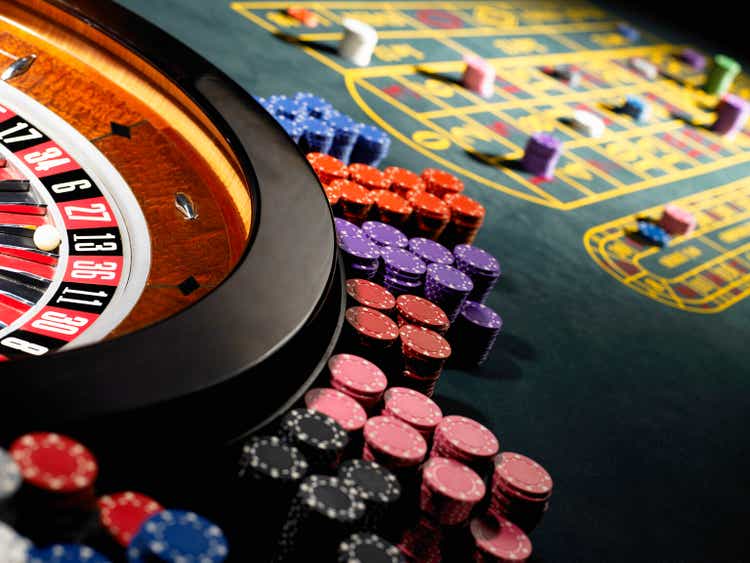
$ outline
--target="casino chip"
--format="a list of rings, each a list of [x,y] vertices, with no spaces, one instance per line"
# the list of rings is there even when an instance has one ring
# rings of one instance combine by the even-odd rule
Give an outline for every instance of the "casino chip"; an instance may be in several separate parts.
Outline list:
[[[532,546],[530,540],[523,531],[510,521],[502,517],[498,519],[484,517],[482,518],[475,518],[471,521],[470,530],[475,542],[476,550],[474,561],[481,563],[495,561],[514,563],[521,563],[528,560],[532,551]]]
[[[404,563],[404,560],[399,549],[376,534],[359,532],[351,535],[345,541],[340,544],[338,558],[339,563]]]
[[[490,460],[499,452],[499,442],[495,435],[488,429],[477,421],[463,416],[452,415],[444,417],[435,430],[432,452],[433,456],[449,457],[468,464],[473,467],[477,463]]]
[[[371,193],[374,203],[376,217],[379,221],[399,227],[406,224],[414,210],[408,201],[392,191],[384,190],[372,190]]]
[[[412,389],[403,387],[391,387],[384,393],[384,405],[382,414],[395,417],[412,426],[420,432],[426,439],[430,439],[434,430],[443,418],[442,412],[439,406],[427,396]]]
[[[28,559],[28,553],[31,548],[31,542],[17,533],[13,528],[0,521],[0,560],[4,563],[27,563]]]
[[[367,414],[361,405],[353,398],[335,389],[327,388],[313,388],[306,392],[304,397],[305,405],[308,409],[316,411],[326,415],[333,419],[347,432],[355,432],[362,429],[367,419]]]
[[[486,211],[483,205],[477,201],[461,193],[445,195],[444,201],[449,205],[451,215],[450,222],[443,234],[441,239],[449,246],[454,246],[458,244],[471,244],[476,237],[483,223],[485,217]]]
[[[110,560],[90,547],[76,544],[56,544],[51,546],[43,548],[31,548],[28,552],[28,563],[110,563]]]
[[[243,445],[240,463],[240,476],[246,476],[260,481],[270,480],[282,482],[296,482],[302,479],[308,471],[308,464],[302,454],[296,447],[285,444],[276,436],[255,436]]]
[[[425,184],[421,177],[414,173],[406,169],[392,166],[385,169],[383,172],[390,180],[391,184],[390,189],[404,199],[408,199],[411,194],[416,191],[425,191]]]
[[[25,481],[30,484],[43,490],[51,492],[69,493],[81,491],[93,485],[98,473],[98,465],[95,458],[86,447],[70,438],[55,433],[31,433],[18,438],[11,446],[10,453],[17,464]]]
[[[397,313],[397,319],[399,326],[409,324],[424,327],[432,330],[442,335],[446,333],[450,326],[450,322],[447,316],[443,310],[429,300],[413,295],[401,295],[395,301]]]
[[[415,237],[410,239],[408,249],[421,259],[428,265],[435,263],[449,266],[453,265],[454,259],[453,255],[446,247],[439,243],[429,239],[421,237]]]
[[[347,309],[345,313],[346,330],[345,336],[349,338],[351,345],[357,349],[371,356],[377,356],[392,347],[398,338],[399,333],[397,324],[387,316],[380,312],[367,307],[355,306]]]
[[[387,189],[390,187],[390,180],[385,174],[373,166],[359,162],[349,165],[348,170],[349,176],[351,180],[370,190]]]
[[[440,523],[446,525],[455,525],[465,522],[469,517],[472,509],[484,496],[486,491],[485,484],[477,473],[467,466],[453,459],[433,456],[423,466],[422,488],[420,498],[420,507],[423,512],[431,515]]]
[[[408,244],[408,238],[398,229],[388,224],[377,221],[365,221],[362,226],[362,231],[369,239],[380,247],[399,248],[405,248]]]
[[[101,524],[114,539],[123,547],[127,547],[144,522],[150,517],[164,509],[159,503],[147,496],[136,492],[128,491],[109,495],[100,498],[97,503],[99,510]]]
[[[8,452],[0,448],[0,503],[14,496],[20,488],[22,483],[22,478],[20,470],[17,464]]]
[[[646,220],[637,220],[638,229],[638,233],[649,243],[656,246],[663,247],[668,246],[671,240],[671,238],[664,228],[663,228],[658,225]]]
[[[396,503],[401,497],[401,487],[399,482],[390,470],[376,462],[359,459],[345,461],[339,468],[338,475],[343,484],[354,489],[359,497],[365,503],[366,509],[361,528],[372,531],[376,531],[393,520],[394,514],[390,511],[397,507]]]
[[[298,448],[313,469],[328,469],[336,465],[342,452],[349,442],[349,438],[345,430],[332,418],[322,413],[307,409],[293,409],[284,416],[281,423],[281,433],[287,441]]]
[[[146,520],[126,551],[129,563],[146,563],[156,560],[168,563],[218,563],[224,561],[229,554],[229,546],[222,530],[210,521],[194,513],[180,510],[164,510]]]
[[[331,376],[331,386],[358,400],[367,409],[379,401],[388,384],[387,378],[381,369],[371,362],[361,357],[350,354],[338,354],[331,357],[328,362],[328,366]]]
[[[375,461],[389,468],[414,467],[422,461],[427,451],[427,445],[422,435],[412,427],[398,419],[390,416],[376,416],[369,419],[364,427],[365,448],[363,454],[363,459]]]
[[[483,303],[486,298],[494,287],[501,274],[501,268],[497,259],[490,253],[476,246],[465,244],[460,244],[454,247],[453,252],[455,259],[455,267],[465,273],[472,280],[473,288],[468,296],[469,300]]]
[[[452,327],[448,338],[452,343],[454,351],[454,357],[461,363],[468,366],[476,366],[484,363],[492,350],[503,325],[501,317],[491,308],[481,303],[467,300],[462,308],[461,312]]]
[[[448,195],[462,192],[464,188],[463,182],[455,176],[443,170],[432,168],[427,168],[422,171],[421,176],[425,183],[427,192],[435,195],[441,199]]]
[[[396,300],[392,294],[382,286],[368,280],[358,279],[350,279],[346,281],[346,290],[347,294],[350,299],[350,306],[365,306],[376,310],[388,315],[392,313],[396,305]]]
[[[431,264],[427,269],[425,278],[424,291],[425,297],[443,310],[451,323],[457,318],[464,303],[474,287],[472,280],[467,274],[456,268],[440,264]]]
[[[346,165],[338,159],[329,155],[321,153],[311,152],[305,156],[323,185],[324,184],[329,184],[335,180],[340,179],[346,180],[348,177],[348,171]]]

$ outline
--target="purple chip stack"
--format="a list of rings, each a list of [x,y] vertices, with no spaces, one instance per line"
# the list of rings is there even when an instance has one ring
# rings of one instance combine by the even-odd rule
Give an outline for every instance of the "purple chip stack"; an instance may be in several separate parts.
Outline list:
[[[686,48],[679,54],[679,58],[693,69],[699,72],[705,70],[707,60],[705,56],[694,49]]]
[[[362,236],[362,232],[360,228],[354,224],[350,222],[343,219],[336,217],[338,218],[334,218],[335,230],[337,235],[337,239],[344,235],[358,235]]]
[[[396,296],[403,294],[418,294],[421,290],[427,266],[419,257],[405,249],[390,247],[384,247],[380,249],[383,262],[383,286]]]
[[[750,112],[750,103],[738,96],[733,94],[726,94],[721,99],[717,108],[717,117],[711,128],[715,132],[724,135],[733,135],[740,131],[747,122]]]
[[[378,271],[380,254],[378,247],[372,242],[361,234],[355,234],[340,232],[338,236],[338,245],[344,259],[346,273],[348,278],[361,278],[371,280],[375,277]]]
[[[523,167],[529,172],[537,176],[540,176],[546,179],[552,179],[554,176],[554,171],[562,152],[562,142],[551,135],[546,133],[536,133],[529,138],[526,145],[524,155],[521,162]]]
[[[427,269],[425,280],[424,293],[426,298],[443,309],[451,323],[456,320],[466,299],[473,289],[473,283],[469,276],[454,267],[440,264],[431,264]]]
[[[468,299],[478,302],[483,303],[501,275],[501,269],[498,260],[488,252],[478,247],[466,244],[455,245],[453,252],[455,259],[455,266],[470,277],[475,285]]]
[[[464,305],[456,321],[451,328],[449,335],[453,358],[460,364],[475,366],[484,363],[493,347],[503,323],[501,317],[491,308],[481,303],[467,300]]]
[[[418,256],[428,265],[434,263],[446,265],[452,265],[454,261],[453,255],[446,247],[439,243],[429,239],[420,237],[416,237],[409,240],[408,246],[409,250]]]
[[[373,242],[381,247],[388,247],[405,248],[408,244],[408,238],[398,229],[388,224],[377,221],[366,221],[362,226],[362,232]]]

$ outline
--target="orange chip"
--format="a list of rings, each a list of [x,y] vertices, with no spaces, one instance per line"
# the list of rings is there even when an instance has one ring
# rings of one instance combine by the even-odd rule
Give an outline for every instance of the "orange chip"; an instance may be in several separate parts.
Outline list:
[[[329,185],[324,185],[324,190],[326,194],[329,203],[332,207],[337,204],[341,196],[341,187],[338,185]]]
[[[353,181],[347,180],[336,180],[330,184],[340,189],[341,193],[340,199],[344,202],[349,202],[361,205],[371,205],[373,202],[372,197],[369,191]]]
[[[477,201],[469,197],[462,194],[452,194],[445,197],[444,201],[449,205],[453,219],[458,219],[460,222],[468,224],[477,224],[482,222],[485,216],[485,209],[483,205]]]
[[[464,190],[463,182],[453,175],[443,170],[432,168],[425,168],[421,175],[426,185],[426,190],[442,198],[449,194],[458,193]]]
[[[387,190],[377,190],[372,192],[373,198],[375,203],[380,209],[400,214],[409,215],[412,211],[412,207],[409,202],[395,193]]]
[[[409,201],[412,205],[416,214],[437,218],[448,218],[450,214],[450,210],[447,204],[437,196],[426,192],[415,192],[409,197]]]
[[[307,27],[314,28],[319,25],[319,18],[315,13],[305,8],[297,6],[292,6],[286,9],[287,15],[303,23]]]
[[[389,167],[384,170],[384,174],[391,180],[391,185],[390,189],[402,197],[407,198],[412,191],[425,191],[425,186],[424,181],[416,174],[404,168],[395,167]]]
[[[313,152],[307,154],[307,159],[318,177],[322,183],[327,184],[337,179],[347,179],[349,174],[346,165],[338,159],[332,156],[321,153]]]
[[[357,163],[349,166],[348,169],[350,179],[355,181],[366,188],[371,190],[382,189],[388,189],[391,183],[389,179],[385,174],[374,167],[363,163]]]

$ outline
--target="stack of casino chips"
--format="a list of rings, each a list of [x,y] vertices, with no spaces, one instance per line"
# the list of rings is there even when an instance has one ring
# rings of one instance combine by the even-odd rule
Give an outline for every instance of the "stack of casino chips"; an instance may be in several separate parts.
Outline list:
[[[697,219],[692,213],[674,204],[667,204],[664,209],[661,217],[659,221],[659,225],[672,235],[679,235],[684,236],[693,233],[697,227]]]
[[[282,95],[271,97],[271,103],[275,114],[296,122],[302,121],[308,117],[307,104],[299,99],[292,99]]]
[[[336,232],[337,237],[337,241],[343,236],[364,236],[360,228],[356,225],[342,218],[336,217],[334,219],[334,224]]]
[[[411,236],[427,238],[433,240],[437,240],[441,235],[450,221],[450,209],[447,203],[436,195],[423,191],[415,191],[410,194],[408,202],[412,205],[413,209],[410,225]]]
[[[435,522],[447,526],[454,526],[462,524],[468,520],[472,510],[484,497],[486,490],[484,482],[474,470],[460,462],[450,458],[432,456],[424,465],[422,469],[422,483],[420,495],[420,508],[423,513],[430,515]]]
[[[338,558],[338,563],[405,563],[398,548],[379,536],[371,533],[364,532],[362,533],[354,533],[341,543],[339,547]]]
[[[421,326],[434,331],[444,336],[450,327],[450,322],[444,311],[439,307],[430,301],[421,297],[413,295],[403,295],[398,297],[395,301],[397,316],[397,322],[400,327],[407,324]]]
[[[300,103],[304,104],[308,116],[318,119],[326,120],[330,118],[331,114],[334,110],[332,104],[321,97],[309,92],[297,92],[294,97],[294,100]]]
[[[619,110],[622,113],[628,115],[633,118],[636,122],[641,123],[648,121],[650,114],[650,106],[646,101],[639,97],[631,95],[628,95],[623,105]]]
[[[380,252],[377,246],[360,232],[353,232],[340,230],[337,234],[338,244],[340,252],[344,260],[345,270],[348,278],[357,278],[372,279],[377,275],[380,262]]]
[[[388,365],[395,352],[395,347],[399,334],[397,324],[386,315],[368,307],[355,306],[348,308],[345,312],[345,322],[343,332],[342,345],[348,350],[359,354],[373,361],[377,361],[383,365]]]
[[[679,53],[678,58],[690,66],[693,70],[701,72],[701,71],[705,70],[707,60],[703,54],[691,48],[686,48]]]
[[[307,409],[322,413],[336,421],[343,429],[351,435],[362,430],[367,419],[367,415],[363,407],[352,397],[340,391],[330,388],[312,388],[305,393],[304,400]]]
[[[395,417],[415,428],[425,438],[426,442],[431,443],[434,430],[443,418],[442,410],[434,401],[422,393],[409,388],[401,387],[391,387],[385,392],[384,397],[383,415]]]
[[[390,181],[386,175],[375,167],[364,163],[355,163],[349,165],[347,169],[351,180],[355,182],[369,190],[387,190],[390,186]]]
[[[346,166],[341,160],[326,154],[318,152],[310,152],[305,156],[322,184],[325,186],[338,179],[348,179],[349,173]]]
[[[327,153],[332,147],[334,135],[334,129],[326,122],[320,119],[314,118],[308,118],[302,124],[304,128],[299,142],[300,148],[304,153],[314,152]]]
[[[497,437],[488,429],[477,421],[463,416],[453,415],[444,417],[435,430],[431,452],[431,456],[452,458],[469,466],[483,477],[493,469],[492,463],[499,450],[499,443]]]
[[[416,293],[421,292],[427,267],[421,259],[409,251],[403,248],[386,247],[381,249],[381,255],[383,266],[383,285],[396,296],[407,293]]]
[[[371,195],[374,203],[372,215],[379,221],[390,224],[397,227],[405,226],[409,220],[413,211],[411,204],[405,199],[393,191],[387,190],[372,190]]]
[[[408,249],[428,265],[435,263],[450,266],[454,264],[454,258],[452,253],[446,247],[439,243],[429,239],[421,237],[414,237],[409,240]]]
[[[553,482],[548,472],[539,464],[533,460],[523,455],[511,452],[501,452],[494,460],[495,466],[492,479],[492,497],[489,509],[489,514],[497,519],[506,518],[528,533],[537,527],[549,505],[548,500],[552,494]]]
[[[329,154],[348,164],[350,160],[350,156],[363,125],[357,122],[350,117],[336,110],[330,112],[328,120],[329,125],[334,129],[334,136],[332,146]]]
[[[389,291],[380,285],[368,280],[354,278],[346,280],[345,287],[347,295],[347,306],[365,306],[376,310],[391,317],[396,307],[397,301]]]
[[[340,478],[320,475],[310,475],[302,482],[291,506],[278,543],[278,550],[274,560],[278,562],[294,562],[309,561],[311,554],[315,554],[316,559],[323,561],[332,561],[337,555],[339,546],[354,530],[360,526],[366,510],[365,504],[359,497],[354,487],[344,484]]]
[[[392,166],[386,168],[383,172],[389,179],[391,183],[390,189],[403,198],[407,199],[415,192],[425,191],[426,186],[423,179],[415,173],[404,168]]]
[[[338,199],[340,214],[342,218],[355,224],[360,225],[367,219],[374,204],[374,200],[371,192],[354,181],[338,179],[332,182],[330,186],[340,191],[339,201]]]
[[[42,547],[33,547],[29,549],[26,555],[27,559],[22,560],[30,563],[77,563],[81,562],[92,563],[110,563],[109,559],[94,549],[85,545],[72,544],[55,544]],[[130,559],[133,563],[137,563],[143,560],[139,559]]]
[[[13,528],[1,521],[0,522],[0,554],[4,563],[28,563],[28,553],[32,546],[30,541],[16,532]]]
[[[718,134],[731,137],[743,129],[747,122],[750,115],[750,103],[737,95],[727,93],[723,96],[716,109],[717,115],[715,122],[712,124],[711,129]]]
[[[312,471],[329,471],[337,466],[349,441],[349,437],[346,431],[332,418],[322,413],[307,409],[293,409],[284,416],[281,422],[280,432],[287,443],[296,447],[302,454],[309,465]]]
[[[470,366],[479,366],[485,362],[494,345],[503,323],[501,317],[489,307],[481,303],[466,300],[460,314],[451,328],[449,339],[452,344],[454,353],[454,360],[461,365]]]
[[[366,508],[361,527],[366,530],[384,535],[390,535],[396,514],[394,514],[401,496],[401,486],[398,480],[391,471],[377,462],[360,459],[352,459],[342,463],[337,474],[344,485],[355,490],[356,494],[364,503]]]
[[[740,64],[733,59],[725,55],[717,54],[713,60],[713,64],[707,76],[703,87],[706,93],[721,96],[728,92],[734,80],[741,70]]]
[[[374,461],[392,470],[415,469],[423,460],[427,452],[427,444],[423,436],[413,427],[392,416],[379,415],[369,419],[364,428],[364,437],[365,441],[362,458],[368,461]]]
[[[331,386],[357,400],[363,408],[368,409],[379,403],[388,384],[386,376],[379,367],[364,358],[350,354],[336,354],[329,359],[328,364]]]
[[[493,65],[481,57],[474,55],[468,55],[464,57],[465,68],[461,80],[464,87],[484,98],[490,98],[494,91],[494,85],[496,77],[496,72]]]
[[[408,561],[416,563],[440,563],[442,559],[441,545],[443,541],[443,531],[439,524],[428,516],[420,513],[416,522],[410,526],[404,531],[400,541],[398,547]]]
[[[373,242],[380,247],[406,248],[408,244],[408,238],[398,229],[388,224],[377,221],[366,221],[362,226],[362,233]]]
[[[521,163],[524,169],[536,176],[548,179],[554,178],[554,172],[562,152],[562,141],[547,133],[535,133],[529,138],[525,147],[524,154]]]
[[[229,544],[222,530],[209,520],[193,512],[178,510],[163,510],[153,515],[145,521],[129,545],[127,553],[129,563],[145,563],[155,561],[199,561],[207,563],[220,563],[225,560],[229,553]]]
[[[470,525],[471,534],[475,544],[475,549],[472,560],[476,563],[522,563],[528,560],[532,552],[532,545],[529,539],[521,529],[510,521],[504,518],[494,518],[485,516],[472,519]]]
[[[41,543],[50,543],[56,541],[70,541],[76,538],[80,531],[92,525],[96,520],[96,499],[94,484],[98,474],[98,463],[93,454],[83,445],[69,437],[54,433],[39,432],[27,434],[14,441],[9,450],[21,473],[23,484],[15,499],[15,525],[19,532]]]
[[[461,193],[464,189],[464,185],[462,181],[455,176],[443,170],[435,168],[426,168],[421,172],[421,177],[425,185],[425,191],[443,199],[450,195],[455,195]]]
[[[649,244],[661,247],[668,246],[671,241],[671,237],[667,231],[663,227],[651,220],[639,219],[637,222],[637,232],[643,240]]]
[[[444,201],[449,205],[450,211],[450,221],[441,237],[441,241],[445,243],[448,247],[452,247],[458,244],[471,244],[475,239],[483,223],[486,212],[484,206],[475,200],[463,194],[454,194],[445,196]]]
[[[402,385],[416,390],[429,397],[433,395],[444,366],[451,353],[451,347],[447,340],[436,332],[421,326],[406,324],[400,327],[401,350],[403,363],[401,382]]]
[[[440,264],[431,264],[427,269],[425,278],[424,293],[425,297],[440,307],[447,315],[451,323],[457,318],[464,303],[473,289],[473,282],[469,276],[457,268]]]
[[[455,267],[463,272],[471,278],[474,287],[468,297],[469,300],[483,303],[495,285],[501,274],[500,264],[496,258],[486,251],[478,247],[466,244],[461,244],[454,247],[453,252],[455,259]]]
[[[388,154],[391,144],[391,140],[390,136],[376,126],[370,125],[365,125],[361,127],[350,157],[350,161],[354,163],[362,163],[378,167]]]

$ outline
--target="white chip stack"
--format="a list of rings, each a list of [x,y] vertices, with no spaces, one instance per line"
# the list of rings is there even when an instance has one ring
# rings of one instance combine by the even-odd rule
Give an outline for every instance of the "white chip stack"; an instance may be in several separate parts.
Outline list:
[[[659,74],[658,67],[646,59],[636,57],[629,59],[629,63],[630,67],[643,77],[650,81],[656,80]]]
[[[582,110],[576,110],[571,120],[571,124],[574,129],[583,135],[596,138],[602,136],[605,130],[605,123],[600,117],[590,111]]]
[[[28,560],[28,552],[31,547],[30,541],[20,535],[13,529],[0,521],[0,560],[4,563],[26,563]]]
[[[344,18],[342,24],[344,31],[344,35],[338,47],[338,51],[341,56],[350,62],[358,66],[363,67],[369,65],[378,40],[377,33],[373,27],[361,21],[351,18]]]

